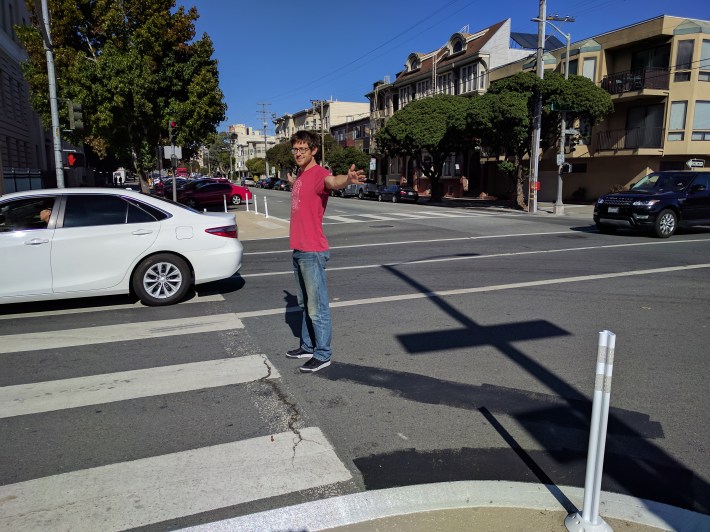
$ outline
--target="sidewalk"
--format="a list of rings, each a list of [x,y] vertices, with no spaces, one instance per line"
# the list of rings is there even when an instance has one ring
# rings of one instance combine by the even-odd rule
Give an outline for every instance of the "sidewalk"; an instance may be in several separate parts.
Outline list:
[[[237,531],[300,531],[333,530],[347,532],[396,531],[400,532],[463,531],[566,531],[565,520],[568,514],[581,506],[584,494],[581,488],[498,481],[462,481],[413,486],[369,491],[314,501],[186,528],[192,532]],[[710,516],[627,496],[602,492],[600,498],[600,516],[613,530],[628,532],[656,532],[660,530],[697,531],[710,531]],[[598,525],[577,530],[595,531],[610,530],[599,521]]]

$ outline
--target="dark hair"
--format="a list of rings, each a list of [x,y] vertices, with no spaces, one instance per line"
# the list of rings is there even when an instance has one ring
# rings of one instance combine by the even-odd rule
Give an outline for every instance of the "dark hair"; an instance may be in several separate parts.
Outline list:
[[[311,131],[305,130],[299,130],[291,136],[290,142],[292,146],[297,142],[306,142],[311,150],[318,147],[319,143],[319,138],[317,134]]]

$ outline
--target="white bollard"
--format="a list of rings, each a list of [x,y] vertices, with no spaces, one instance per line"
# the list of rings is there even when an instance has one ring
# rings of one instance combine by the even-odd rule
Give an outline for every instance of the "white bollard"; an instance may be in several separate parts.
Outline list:
[[[612,532],[612,528],[599,516],[600,496],[607,428],[610,403],[610,392],[612,377],[616,334],[606,330],[599,333],[598,352],[588,451],[585,480],[583,507],[582,512],[568,515],[564,523],[569,532]]]
[[[246,205],[246,212],[248,212],[250,211],[249,206],[249,196],[247,193],[245,201]]]
[[[258,214],[258,203],[256,195],[254,195],[253,198],[254,210],[255,214]]]
[[[226,195],[223,195],[224,209],[225,214],[227,212],[228,212],[227,206],[227,202]]]
[[[264,199],[264,203],[265,217],[268,218],[269,216],[268,211],[268,207],[267,198],[265,195]]]

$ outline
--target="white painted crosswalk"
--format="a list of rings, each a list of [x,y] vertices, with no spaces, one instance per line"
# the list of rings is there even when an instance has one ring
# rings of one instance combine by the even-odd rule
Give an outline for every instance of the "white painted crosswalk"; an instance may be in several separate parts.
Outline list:
[[[46,530],[98,531],[119,531],[324,485],[349,480],[351,475],[339,460],[329,442],[318,428],[303,428],[297,433],[289,432],[186,451],[56,475],[0,487],[0,530],[23,532]]]
[[[424,211],[396,212],[373,214],[362,213],[342,215],[330,215],[326,214],[324,217],[324,224],[363,223],[368,223],[374,221],[394,221],[413,220],[430,219],[463,218],[476,218],[485,217],[500,216],[503,214],[497,213],[489,213],[466,211],[462,210],[454,211],[447,211],[428,210]]]
[[[257,428],[246,427],[237,432],[244,437],[223,443],[205,444],[155,456],[155,441],[146,457],[119,453],[96,467],[73,467],[67,472],[59,462],[53,475],[53,453],[39,477],[0,485],[0,529],[16,532],[44,530],[117,531],[154,524],[288,494],[350,481],[352,477],[319,427],[288,424],[271,434],[263,435],[267,421],[259,421]],[[43,425],[53,426],[58,419],[80,421],[86,437],[101,439],[105,421],[87,422],[82,407],[111,404],[119,417],[119,427],[131,424],[130,413],[142,410],[140,401],[177,394],[186,399],[171,402],[172,406],[192,403],[185,398],[215,389],[234,398],[236,387],[241,387],[240,397],[250,393],[252,383],[268,383],[268,387],[280,387],[281,374],[265,354],[232,355],[208,360],[59,379],[0,386],[0,432],[4,444],[11,443],[15,454],[8,454],[21,472],[23,463],[38,458],[17,450],[36,445],[35,438],[52,438]],[[60,330],[0,335],[0,355],[126,341],[136,342],[204,332],[241,331],[244,326],[238,314],[218,315],[148,321]],[[190,432],[191,411],[185,411],[185,432]],[[133,401],[137,407],[123,411],[121,401]],[[40,327],[44,325],[34,313],[27,316]],[[234,405],[236,418],[242,420],[241,405]],[[22,420],[23,431],[5,429],[17,426],[16,420]],[[138,443],[146,435],[126,434]],[[262,386],[254,403],[264,401]],[[283,403],[285,417],[290,415],[289,404]],[[56,455],[73,451],[65,446]],[[135,316],[145,315],[138,308]]]

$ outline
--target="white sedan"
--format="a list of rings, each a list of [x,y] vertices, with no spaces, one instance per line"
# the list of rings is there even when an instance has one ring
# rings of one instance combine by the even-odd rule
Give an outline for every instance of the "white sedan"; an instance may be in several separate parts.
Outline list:
[[[132,293],[147,305],[168,305],[182,300],[192,285],[228,278],[240,270],[243,252],[234,215],[226,213],[201,213],[167,200],[125,189],[78,188],[74,189],[46,189],[11,193],[0,197],[0,253],[4,273],[0,279],[0,303],[10,303]]]

